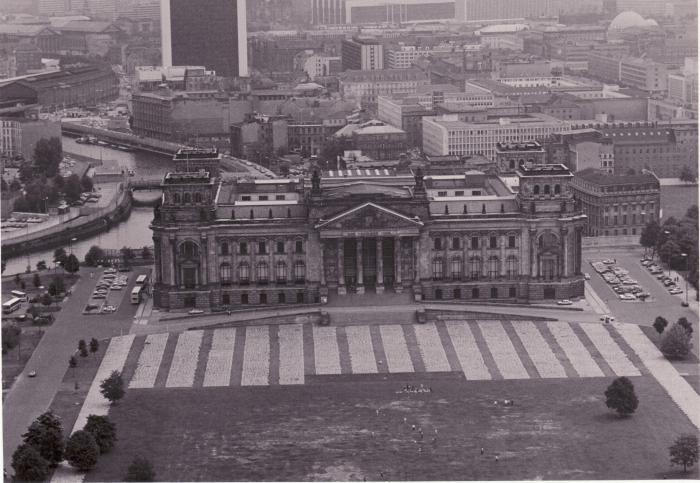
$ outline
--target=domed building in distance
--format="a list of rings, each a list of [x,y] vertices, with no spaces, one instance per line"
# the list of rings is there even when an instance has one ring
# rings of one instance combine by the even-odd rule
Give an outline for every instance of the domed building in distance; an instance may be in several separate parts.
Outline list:
[[[646,19],[636,12],[632,11],[625,11],[618,14],[612,21],[608,29],[610,31],[615,31],[624,30],[630,28],[643,28],[658,27],[658,23],[652,19]]]

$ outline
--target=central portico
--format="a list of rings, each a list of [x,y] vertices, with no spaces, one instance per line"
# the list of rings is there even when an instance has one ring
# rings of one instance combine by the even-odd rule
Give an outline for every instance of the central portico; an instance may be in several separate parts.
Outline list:
[[[364,293],[366,287],[373,288],[381,294],[387,286],[401,293],[405,285],[410,286],[416,278],[415,248],[423,223],[417,216],[411,217],[373,202],[366,202],[338,214],[327,220],[322,219],[314,226],[319,234],[325,269],[323,271],[322,287],[336,288],[339,294],[346,294],[349,290],[359,294]]]

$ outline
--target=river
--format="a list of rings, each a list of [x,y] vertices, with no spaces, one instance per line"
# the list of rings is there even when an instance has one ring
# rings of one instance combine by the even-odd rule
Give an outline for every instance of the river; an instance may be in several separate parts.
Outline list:
[[[106,249],[118,249],[124,246],[139,248],[153,244],[151,231],[149,225],[153,218],[153,209],[148,207],[142,208],[132,208],[130,217],[123,222],[113,227],[108,231],[87,239],[82,239],[64,247],[67,252],[71,250],[81,261],[92,245],[96,245]],[[62,141],[65,154],[74,154],[98,160],[102,159],[103,166],[111,168],[134,169],[136,176],[163,175],[173,166],[170,157],[144,152],[125,152],[97,146],[78,144],[73,138],[63,137]],[[38,261],[42,260],[46,261],[49,267],[53,267],[53,255],[55,249],[43,250],[13,258],[7,261],[6,269],[3,275],[9,275],[24,272],[28,263],[34,270]]]

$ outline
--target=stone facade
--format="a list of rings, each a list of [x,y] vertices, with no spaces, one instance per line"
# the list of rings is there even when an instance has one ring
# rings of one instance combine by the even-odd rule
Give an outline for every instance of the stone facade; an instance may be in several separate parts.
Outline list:
[[[424,177],[421,172],[388,175],[382,170],[354,170],[322,177],[317,173],[311,179],[221,180],[205,172],[169,174],[163,182],[163,204],[156,209],[153,228],[156,263],[154,305],[163,309],[201,308],[226,309],[241,305],[271,305],[321,302],[330,292],[339,294],[392,291],[413,293],[416,299],[521,301],[582,296],[584,288],[581,267],[581,237],[587,218],[577,211],[569,185],[572,175],[563,165],[521,166],[517,172],[521,184],[518,192],[511,189],[497,176],[471,171],[461,175]]]

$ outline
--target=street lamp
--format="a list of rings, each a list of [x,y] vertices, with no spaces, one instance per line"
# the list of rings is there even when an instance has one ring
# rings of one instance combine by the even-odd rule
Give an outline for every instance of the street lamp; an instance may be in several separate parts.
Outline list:
[[[686,270],[685,279],[685,304],[687,307],[688,303],[688,288],[689,266],[689,257],[687,253],[682,253],[681,255],[685,260],[685,272]]]
[[[669,253],[668,260],[668,276],[670,279],[671,273],[671,253]],[[669,234],[670,236],[670,231],[666,230],[664,230],[663,233],[667,238],[668,236]],[[665,243],[667,240],[664,241],[664,242]]]
[[[69,252],[72,256],[72,242],[77,241],[77,239],[78,238],[74,237],[69,240]]]

